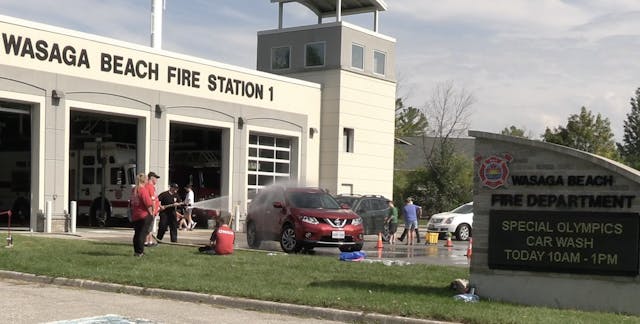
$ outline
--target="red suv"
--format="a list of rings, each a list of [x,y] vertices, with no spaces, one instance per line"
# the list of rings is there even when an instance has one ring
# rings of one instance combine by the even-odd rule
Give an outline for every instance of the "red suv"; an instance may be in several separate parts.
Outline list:
[[[274,186],[261,190],[252,201],[249,207],[246,223],[247,243],[252,248],[258,248],[263,240],[279,241],[284,253],[296,253],[303,249],[310,250],[316,247],[337,247],[342,251],[357,251],[362,249],[364,232],[361,218],[346,206],[342,207],[332,196],[319,188],[297,188],[278,186]]]

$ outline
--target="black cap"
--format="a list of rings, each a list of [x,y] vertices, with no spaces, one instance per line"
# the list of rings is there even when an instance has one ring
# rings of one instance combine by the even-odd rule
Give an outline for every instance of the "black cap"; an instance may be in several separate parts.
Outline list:
[[[185,185],[184,189],[185,188],[192,188],[192,184],[188,183],[190,184]]]
[[[173,183],[169,186],[172,188],[179,188],[179,185],[177,183]]]
[[[160,178],[156,173],[152,171],[153,172],[149,172],[148,174],[148,178],[154,177],[158,179]]]

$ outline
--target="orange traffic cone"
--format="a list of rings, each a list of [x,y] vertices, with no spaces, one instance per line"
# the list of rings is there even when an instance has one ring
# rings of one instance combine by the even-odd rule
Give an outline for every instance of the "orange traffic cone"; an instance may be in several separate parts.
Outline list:
[[[451,238],[451,234],[449,233],[447,233],[447,240],[445,245],[443,246],[448,247],[453,247],[452,241]]]
[[[383,234],[379,232],[378,237],[376,248],[381,249],[383,248],[382,235]]]
[[[466,258],[471,258],[472,254],[472,239],[473,238],[469,237],[469,243],[466,256],[468,257]]]

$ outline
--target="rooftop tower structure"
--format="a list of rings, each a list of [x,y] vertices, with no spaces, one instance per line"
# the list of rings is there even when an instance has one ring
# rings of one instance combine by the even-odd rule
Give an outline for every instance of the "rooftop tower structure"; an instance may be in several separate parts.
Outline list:
[[[395,69],[395,39],[378,33],[379,14],[388,8],[383,0],[270,0],[279,5],[278,29],[258,32],[257,65],[258,70],[322,84],[321,121],[317,129],[311,127],[309,137],[320,136],[319,186],[329,190],[333,193],[352,194],[381,194],[392,198],[396,84]],[[285,4],[295,2],[305,6],[318,16],[317,24],[283,28],[283,16]],[[373,27],[369,29],[342,21],[342,16],[355,14],[373,14]]]

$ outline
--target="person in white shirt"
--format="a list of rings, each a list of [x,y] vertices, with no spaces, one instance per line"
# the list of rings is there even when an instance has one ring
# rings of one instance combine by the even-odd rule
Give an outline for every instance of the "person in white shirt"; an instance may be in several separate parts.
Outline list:
[[[195,227],[197,223],[193,221],[192,216],[193,207],[194,201],[194,193],[192,189],[192,185],[188,183],[185,187],[186,191],[187,191],[186,196],[184,202],[186,206],[185,213],[184,217],[185,217],[187,225],[187,229],[192,231]]]

